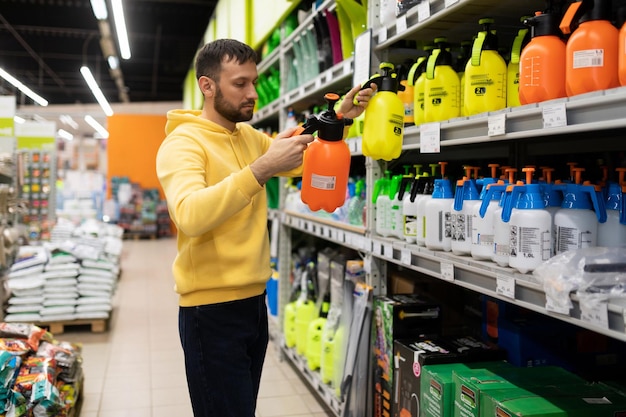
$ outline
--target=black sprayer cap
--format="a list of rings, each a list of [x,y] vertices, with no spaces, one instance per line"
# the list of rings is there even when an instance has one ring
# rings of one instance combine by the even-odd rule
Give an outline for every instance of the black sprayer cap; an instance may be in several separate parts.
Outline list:
[[[524,20],[524,24],[531,27],[531,37],[533,38],[541,36],[555,36],[560,37],[562,33],[559,28],[559,19],[552,13],[546,13],[536,12],[535,16],[529,18]]]
[[[318,137],[323,140],[328,141],[343,141],[344,127],[352,124],[352,119],[343,118],[342,115],[338,115],[334,110],[335,103],[339,100],[339,95],[332,93],[327,93],[324,97],[328,104],[328,109],[324,111],[318,116],[313,115],[309,117],[303,126],[304,130],[300,133],[311,134],[318,130]]]
[[[483,30],[487,33],[483,44],[482,50],[493,50],[498,51],[498,39],[494,31],[490,29],[490,25],[494,23],[494,19],[490,18],[484,18],[479,20],[479,24],[483,26]]]
[[[610,21],[611,19],[612,4],[611,0],[583,0],[583,5],[586,9],[585,13],[580,17],[579,23],[596,20],[605,20]]]

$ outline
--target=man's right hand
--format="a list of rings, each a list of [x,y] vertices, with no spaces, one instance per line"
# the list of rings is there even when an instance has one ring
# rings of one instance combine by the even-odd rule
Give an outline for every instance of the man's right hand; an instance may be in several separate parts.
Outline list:
[[[296,132],[297,127],[287,129],[276,136],[267,152],[252,163],[250,167],[253,173],[261,185],[264,185],[267,181],[278,173],[294,169],[303,164],[303,153],[307,148],[309,143],[313,141],[314,137],[311,134],[291,136]]]

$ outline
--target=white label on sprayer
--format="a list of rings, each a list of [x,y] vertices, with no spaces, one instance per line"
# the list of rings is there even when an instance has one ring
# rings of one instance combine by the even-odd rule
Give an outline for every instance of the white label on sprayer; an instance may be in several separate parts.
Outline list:
[[[589,231],[582,231],[574,227],[557,226],[556,253],[559,254],[571,250],[586,248],[592,246],[592,233]]]
[[[336,176],[326,176],[315,174],[311,174],[311,187],[318,189],[325,190],[334,190],[336,186]]]
[[[573,68],[575,69],[593,67],[604,67],[604,49],[591,49],[589,50],[585,50],[575,51],[573,54]]]

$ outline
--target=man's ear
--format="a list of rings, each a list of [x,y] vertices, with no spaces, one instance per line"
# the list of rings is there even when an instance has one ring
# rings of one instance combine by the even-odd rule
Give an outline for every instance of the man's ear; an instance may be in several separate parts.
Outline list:
[[[208,97],[213,96],[213,95],[215,91],[215,81],[210,78],[206,76],[201,76],[198,80],[198,85],[203,95]]]

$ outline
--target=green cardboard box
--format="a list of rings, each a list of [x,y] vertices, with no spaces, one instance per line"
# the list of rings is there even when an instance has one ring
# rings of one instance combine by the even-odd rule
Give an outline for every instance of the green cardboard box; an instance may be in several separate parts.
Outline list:
[[[453,372],[464,372],[474,369],[485,369],[483,368],[495,369],[501,367],[510,367],[511,365],[503,361],[493,361],[495,362],[461,363],[430,365],[425,366],[422,373],[420,394],[421,400],[421,412],[420,417],[453,417],[454,399],[454,393]]]

